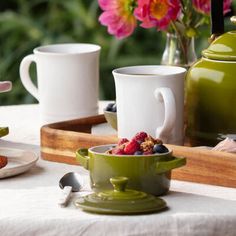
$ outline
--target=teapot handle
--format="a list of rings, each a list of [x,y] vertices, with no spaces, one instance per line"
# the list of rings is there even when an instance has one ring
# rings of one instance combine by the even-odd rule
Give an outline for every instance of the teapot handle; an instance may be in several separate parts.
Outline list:
[[[211,0],[211,35],[212,33],[211,39],[212,41],[218,36],[224,33],[224,22],[223,5],[223,0]]]

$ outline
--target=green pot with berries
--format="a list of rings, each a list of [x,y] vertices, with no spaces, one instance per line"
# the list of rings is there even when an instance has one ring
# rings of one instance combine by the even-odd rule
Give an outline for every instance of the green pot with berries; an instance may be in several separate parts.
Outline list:
[[[169,190],[171,177],[171,170],[186,165],[186,158],[175,157],[172,155],[172,151],[167,149],[161,142],[161,140],[155,139],[147,135],[143,140],[135,140],[135,136],[132,140],[121,139],[118,144],[110,144],[97,146],[86,149],[79,149],[76,153],[76,159],[80,164],[90,171],[90,184],[93,191],[99,192],[113,189],[110,183],[110,178],[120,176],[126,176],[129,180],[127,188],[133,189],[155,195],[157,196],[166,194]],[[140,137],[140,133],[136,136]]]

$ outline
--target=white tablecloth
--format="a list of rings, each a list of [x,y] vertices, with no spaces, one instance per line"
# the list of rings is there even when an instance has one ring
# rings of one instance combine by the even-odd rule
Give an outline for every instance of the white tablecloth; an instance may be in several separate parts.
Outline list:
[[[236,189],[171,180],[171,186],[170,193],[162,198],[167,201],[168,206],[168,210],[160,213],[146,215],[130,216],[109,216],[86,213],[74,207],[73,200],[80,195],[86,194],[90,191],[88,183],[88,172],[81,167],[58,163],[50,162],[39,159],[36,166],[29,171],[21,175],[14,177],[0,180],[0,236],[33,235],[117,235],[173,235],[228,236],[236,236]],[[12,106],[0,107],[0,126],[9,126],[10,130],[10,135],[0,139],[0,147],[18,148],[31,150],[39,154],[40,146],[40,129],[38,112],[38,105],[23,105],[19,106]],[[73,194],[71,202],[67,208],[60,208],[57,203],[60,193],[60,189],[57,184],[59,180],[66,172],[76,171],[84,177],[85,184],[82,192]],[[101,106],[105,106],[102,102]]]

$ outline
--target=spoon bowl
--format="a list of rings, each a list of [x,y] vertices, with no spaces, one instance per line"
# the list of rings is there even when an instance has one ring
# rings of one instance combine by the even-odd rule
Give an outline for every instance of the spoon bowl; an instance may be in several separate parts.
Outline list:
[[[60,179],[59,184],[60,188],[63,189],[64,189],[65,186],[71,186],[72,188],[72,192],[76,192],[80,191],[81,187],[82,187],[81,184],[81,180],[82,180],[81,176],[77,173],[73,172],[70,172],[66,174]]]
[[[82,178],[78,173],[72,172],[70,172],[66,174],[60,179],[59,184],[60,188],[63,189],[62,194],[62,195],[59,201],[59,205],[62,207],[64,207],[67,205],[70,198],[71,192],[77,192],[81,190],[82,184],[81,184],[83,179]]]

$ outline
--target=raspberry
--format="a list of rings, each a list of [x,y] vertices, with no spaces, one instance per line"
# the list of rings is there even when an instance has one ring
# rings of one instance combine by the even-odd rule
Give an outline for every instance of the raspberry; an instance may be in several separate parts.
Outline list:
[[[133,140],[129,141],[129,142],[125,144],[125,146],[124,150],[125,154],[131,155],[135,153],[136,151],[140,150],[140,146],[138,142],[136,140]]]
[[[133,139],[137,141],[138,142],[143,142],[148,135],[146,135],[148,134],[144,132],[140,132],[136,134]]]
[[[129,142],[130,141],[126,138],[123,138],[119,140],[118,145],[119,146],[125,143]]]

